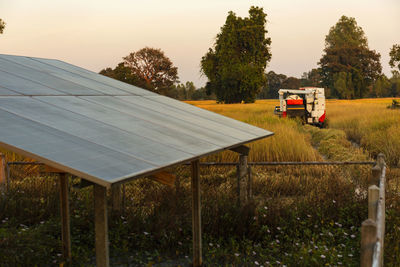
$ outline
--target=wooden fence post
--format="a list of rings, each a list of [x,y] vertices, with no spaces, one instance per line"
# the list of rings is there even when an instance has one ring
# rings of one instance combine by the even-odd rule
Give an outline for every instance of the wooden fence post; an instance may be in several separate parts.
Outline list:
[[[1,153],[0,154],[0,185],[1,185],[5,184],[7,180],[6,175],[7,175],[6,168],[5,156]]]
[[[71,248],[70,225],[70,214],[69,210],[68,187],[68,178],[67,178],[65,173],[61,173],[59,174],[60,186],[60,203],[62,223],[62,249],[64,258],[68,260],[69,262],[71,259]]]
[[[381,173],[381,169],[379,165],[377,163],[372,169],[372,175],[368,183],[370,185],[374,185],[379,186],[380,179]]]
[[[372,266],[372,258],[376,241],[377,227],[376,223],[372,220],[371,219],[367,219],[362,223],[361,232],[361,253],[360,266],[363,267],[368,267]]]
[[[368,189],[368,219],[370,219],[376,222],[377,216],[377,208],[379,197],[379,188],[375,185],[370,185]]]
[[[386,180],[385,173],[383,173],[385,168],[386,168],[385,156],[383,153],[379,153],[377,159],[378,164],[381,169],[382,179],[380,182],[383,188],[380,188],[381,192],[379,201],[380,200],[382,204],[381,206],[382,210],[381,234],[380,239],[381,245],[381,249],[382,251],[380,255],[380,261],[382,267],[384,263],[383,259],[384,251],[384,246],[385,226],[385,213],[386,209],[385,204],[386,199],[385,194],[386,184]]]
[[[383,153],[379,153],[377,157],[377,162],[380,168],[381,168],[382,170],[385,165],[385,155]]]
[[[202,249],[201,216],[201,212],[200,189],[200,177],[199,168],[200,170],[199,160],[195,160],[191,162],[192,182],[191,181],[192,192],[192,221],[193,243],[193,267],[197,267],[202,266]]]

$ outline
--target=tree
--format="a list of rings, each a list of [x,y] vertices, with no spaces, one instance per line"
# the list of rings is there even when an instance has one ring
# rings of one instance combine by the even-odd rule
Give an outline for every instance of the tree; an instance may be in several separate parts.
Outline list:
[[[149,90],[165,95],[172,94],[169,91],[173,89],[174,84],[178,82],[177,68],[173,66],[171,60],[159,49],[145,47],[139,51],[131,53],[127,56],[123,58],[125,60],[120,63],[113,69],[108,67],[100,71],[100,74]]]
[[[162,93],[168,90],[172,85],[178,81],[177,67],[174,67],[170,59],[165,56],[164,52],[159,49],[146,47],[136,52],[131,52],[128,56],[124,57],[124,66],[129,68],[132,75],[136,76],[140,82],[140,85],[145,87],[147,89],[155,92]]]
[[[226,21],[217,37],[213,48],[210,48],[206,55],[202,57],[201,64],[201,70],[207,76],[208,80],[206,87],[208,93],[216,93],[217,101],[228,103],[237,103],[242,101],[249,102],[254,102],[257,94],[266,82],[264,72],[267,63],[271,58],[270,48],[271,40],[265,36],[267,32],[265,29],[266,19],[266,15],[261,8],[252,6],[249,10],[249,17],[242,18],[237,16],[231,11],[227,16]]]
[[[392,73],[392,77],[390,78],[391,88],[391,96],[395,96],[399,97],[400,95],[400,72],[398,71],[393,71]]]
[[[387,97],[392,96],[391,93],[392,95],[391,88],[392,90],[392,85],[389,79],[383,74],[376,80],[373,86],[373,91],[374,95],[371,96],[380,97]]]
[[[102,69],[99,73],[106,76],[134,85],[141,87],[144,87],[144,83],[140,81],[140,80],[137,76],[133,75],[131,69],[125,66],[124,62],[120,62],[114,69],[110,68]]]
[[[393,68],[397,68],[398,70],[396,71],[400,71],[400,45],[398,44],[394,44],[391,49],[389,54],[390,58],[389,65]]]
[[[196,88],[193,82],[191,82],[187,81],[186,84],[179,84],[174,86],[168,91],[167,96],[177,99],[182,100],[191,100],[192,98],[192,96],[196,90]]]
[[[325,39],[325,45],[324,54],[318,63],[321,67],[321,71],[322,85],[331,89],[331,93],[337,97],[342,98],[346,98],[363,97],[368,92],[368,88],[372,86],[376,79],[380,77],[382,71],[382,67],[380,63],[380,54],[375,51],[368,48],[368,43],[362,28],[358,26],[354,18],[349,18],[343,15],[335,26],[331,27],[329,32]],[[343,82],[346,76],[346,83]]]
[[[321,80],[322,78],[320,72],[322,70],[314,68],[312,70],[308,72],[304,72],[301,78],[301,84],[299,84],[303,87],[317,87],[321,86]]]
[[[1,18],[0,20],[0,34],[2,34],[6,24],[5,23]]]
[[[354,94],[353,90],[352,77],[351,73],[344,72],[334,73],[334,83],[333,85],[336,91],[341,97],[342,98],[349,99],[353,98]]]
[[[261,99],[274,99],[278,98],[278,90],[282,88],[283,81],[284,82],[287,78],[287,76],[283,74],[278,74],[273,71],[269,71],[269,72],[265,74],[266,83],[262,88],[260,93],[259,93],[257,97]]]
[[[281,88],[286,89],[299,89],[300,85],[300,79],[293,77],[287,77],[283,82],[281,86]]]
[[[216,100],[216,98],[215,94],[207,94],[207,92],[206,88],[202,87],[203,88],[196,89],[194,93],[192,94],[191,99],[192,100]]]

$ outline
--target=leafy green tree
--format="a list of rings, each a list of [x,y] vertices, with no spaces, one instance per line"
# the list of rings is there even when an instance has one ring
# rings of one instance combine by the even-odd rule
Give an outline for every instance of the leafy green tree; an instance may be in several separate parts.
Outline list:
[[[363,97],[368,91],[368,89],[381,74],[382,68],[380,61],[380,54],[375,51],[368,48],[368,43],[362,28],[358,26],[354,18],[342,16],[335,26],[331,27],[329,32],[325,39],[325,45],[324,54],[318,63],[321,67],[321,73],[322,85],[331,89],[331,93],[337,97],[342,98],[348,98]],[[343,87],[344,78],[346,75],[346,86]]]
[[[257,95],[266,82],[264,72],[267,63],[271,58],[270,48],[271,40],[265,36],[267,32],[265,29],[266,21],[266,15],[262,8],[252,6],[249,10],[249,17],[242,18],[237,16],[233,12],[229,12],[226,21],[217,37],[213,48],[210,48],[206,55],[202,57],[201,64],[202,72],[209,78],[206,87],[208,93],[216,93],[217,101],[227,103],[250,102],[254,102]]]
[[[266,85],[262,88],[261,92],[259,93],[257,97],[263,99],[275,99],[279,97],[278,93],[279,89],[298,89],[301,85],[301,80],[297,78],[293,77],[287,77],[286,75],[282,74],[278,74],[273,71],[269,71],[265,76],[267,81]]]
[[[366,47],[368,46],[368,42],[366,37],[362,28],[357,25],[355,18],[350,17],[342,16],[336,24],[335,26],[331,27],[328,34],[325,39],[325,48],[329,48],[344,47],[346,46],[351,47],[360,47],[358,46]]]
[[[120,63],[113,69],[108,67],[100,71],[100,74],[149,90],[165,95],[171,94],[176,95],[176,92],[168,92],[174,89],[174,84],[178,82],[177,68],[173,66],[171,60],[159,49],[146,47],[138,51],[131,53],[127,56],[123,58],[125,60]]]
[[[398,44],[394,44],[391,49],[389,54],[390,58],[389,65],[393,68],[397,68],[397,71],[400,71],[400,45]]]
[[[308,72],[304,72],[301,78],[301,84],[299,84],[303,87],[320,87],[321,85],[321,78],[320,69],[314,68],[312,70]]]
[[[375,97],[387,97],[392,96],[391,88],[392,86],[390,80],[383,74],[376,80],[373,86],[373,92]]]
[[[392,71],[392,77],[390,78],[391,88],[391,96],[400,97],[400,72],[398,71]]]
[[[135,52],[131,53],[127,56],[123,58],[125,67],[128,67],[131,71],[132,75],[136,76],[140,81],[140,85],[149,90],[163,94],[173,85],[178,81],[178,76],[177,67],[174,67],[172,62],[169,58],[165,56],[164,52],[160,49],[146,47]]]
[[[287,77],[283,82],[281,86],[281,88],[288,89],[299,89],[300,85],[300,79],[293,77]]]
[[[208,94],[206,88],[202,87],[203,88],[196,89],[193,93],[191,97],[191,100],[216,100],[216,97],[214,93]]]
[[[352,93],[353,93],[351,89],[351,84],[349,84],[349,80],[351,80],[351,73],[344,72],[334,73],[334,87],[339,95],[343,98],[349,99],[352,98]]]
[[[278,90],[282,88],[283,81],[284,82],[287,78],[287,76],[283,74],[278,74],[273,71],[270,71],[264,75],[267,82],[262,88],[260,93],[259,93],[257,97],[261,99],[274,99],[278,98]]]
[[[136,76],[132,74],[131,69],[125,66],[124,62],[120,62],[114,69],[110,68],[102,69],[99,73],[106,76],[134,85],[141,87],[144,87],[144,83]]]
[[[196,88],[193,82],[190,82],[188,81],[184,84],[182,83],[174,86],[172,87],[171,88],[166,95],[173,98],[181,100],[191,100],[192,98],[192,96],[196,90]]]
[[[5,23],[1,18],[0,21],[0,34],[2,34],[4,30],[6,24]]]

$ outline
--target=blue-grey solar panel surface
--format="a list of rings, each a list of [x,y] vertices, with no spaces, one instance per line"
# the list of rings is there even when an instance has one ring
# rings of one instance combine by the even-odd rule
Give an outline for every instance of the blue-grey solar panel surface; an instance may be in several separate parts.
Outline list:
[[[169,166],[199,158],[206,155],[237,146],[269,136],[274,133],[220,115],[101,75],[58,60],[6,55],[0,55],[0,145],[14,151],[28,156],[54,167],[107,187],[115,183],[150,174]]]

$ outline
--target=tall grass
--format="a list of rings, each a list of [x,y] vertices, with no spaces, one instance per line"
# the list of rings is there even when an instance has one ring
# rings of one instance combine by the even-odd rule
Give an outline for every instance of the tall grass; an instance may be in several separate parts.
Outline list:
[[[273,114],[274,107],[278,104],[278,100],[260,100],[253,104],[218,104],[213,101],[188,101],[188,103],[193,104],[197,106],[262,128],[266,129],[275,133],[275,135],[271,137],[250,144],[251,151],[249,157],[249,161],[314,161],[321,160],[321,156],[318,153],[311,145],[310,135],[304,130],[300,121],[296,120],[281,119]],[[222,154],[214,156],[208,159],[224,161],[230,161],[237,160],[235,153],[224,152]]]
[[[330,127],[343,130],[346,134],[348,139],[351,140],[366,150],[372,157],[376,157],[378,153],[382,152],[386,155],[389,165],[395,167],[400,167],[400,110],[389,109],[385,108],[391,103],[392,99],[368,99],[345,101],[347,100],[335,101],[328,101],[327,106],[329,122]]]

